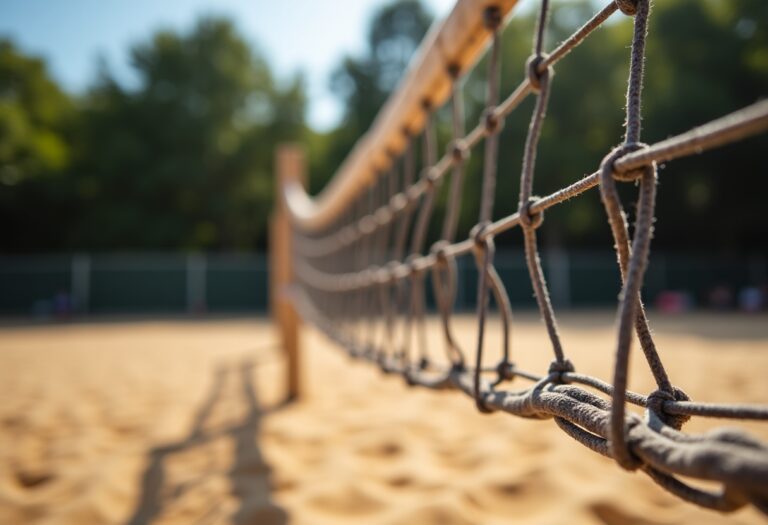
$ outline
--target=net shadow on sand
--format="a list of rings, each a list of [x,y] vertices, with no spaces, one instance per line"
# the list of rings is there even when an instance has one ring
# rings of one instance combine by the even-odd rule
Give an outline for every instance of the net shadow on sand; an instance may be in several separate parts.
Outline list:
[[[141,478],[141,487],[136,506],[127,522],[131,525],[142,525],[155,522],[168,515],[182,515],[187,522],[199,524],[219,522],[226,517],[232,524],[258,523],[268,525],[281,525],[287,522],[287,513],[270,499],[271,469],[257,446],[261,418],[265,412],[259,405],[254,379],[256,362],[250,358],[239,362],[221,366],[216,370],[211,390],[196,413],[189,435],[180,441],[155,447],[149,451],[147,466]],[[212,457],[218,442],[220,446],[232,445],[232,460],[227,468],[219,471],[226,479],[227,487],[222,488],[221,478],[211,474],[215,461]],[[182,465],[191,452],[198,457],[206,456],[205,465],[186,465],[197,471],[194,476],[186,475],[174,481],[172,473],[174,462]],[[215,425],[217,415],[238,403],[244,404],[244,416],[231,424]],[[213,452],[205,450],[213,447]]]

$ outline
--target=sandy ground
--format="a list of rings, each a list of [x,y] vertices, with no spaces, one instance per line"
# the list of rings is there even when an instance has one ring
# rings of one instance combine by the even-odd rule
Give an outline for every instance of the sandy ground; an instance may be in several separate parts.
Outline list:
[[[379,523],[400,524],[528,523],[562,524],[765,523],[757,512],[749,508],[727,516],[702,510],[667,495],[642,474],[628,473],[569,439],[550,421],[529,421],[502,414],[478,415],[471,401],[457,393],[435,393],[409,388],[400,380],[349,360],[312,329],[304,331],[306,395],[299,403],[280,407],[281,359],[272,328],[265,320],[125,322],[0,328],[0,524],[71,524],[152,523],[175,524]],[[659,320],[655,325],[658,343],[674,381],[696,400],[768,402],[768,317],[694,316]],[[562,318],[565,347],[579,371],[611,378],[612,316],[586,313]],[[542,325],[531,315],[515,323],[513,354],[520,365],[542,372],[551,358]],[[631,388],[647,393],[653,386],[639,359],[633,359]],[[471,319],[458,320],[467,348],[474,335]],[[685,427],[693,432],[726,423],[719,421],[695,421]],[[768,441],[768,424],[744,425],[746,429]]]

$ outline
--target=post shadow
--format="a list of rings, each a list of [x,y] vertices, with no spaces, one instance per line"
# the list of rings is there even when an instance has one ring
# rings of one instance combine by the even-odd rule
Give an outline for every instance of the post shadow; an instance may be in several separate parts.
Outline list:
[[[238,503],[237,509],[230,516],[233,524],[284,525],[287,521],[287,513],[272,501],[270,495],[270,468],[257,446],[260,419],[263,413],[259,405],[254,382],[255,363],[249,358],[238,363],[220,367],[216,370],[212,388],[194,417],[193,425],[187,437],[177,442],[159,446],[150,450],[148,465],[141,478],[141,493],[135,509],[126,523],[130,525],[144,525],[150,523],[161,514],[166,504],[161,498],[166,479],[165,462],[169,456],[202,446],[216,438],[233,439],[235,443],[233,465],[227,473],[230,479],[231,491]],[[240,383],[237,392],[242,396],[247,406],[246,415],[242,421],[220,429],[206,430],[205,425],[218,404],[227,402],[224,395],[225,388],[232,380]],[[212,501],[206,515],[216,514],[221,502]],[[175,492],[182,493],[189,486],[174,487]]]

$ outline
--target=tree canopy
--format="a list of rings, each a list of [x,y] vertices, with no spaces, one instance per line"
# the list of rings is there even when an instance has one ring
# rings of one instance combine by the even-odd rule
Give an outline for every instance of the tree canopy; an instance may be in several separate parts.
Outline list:
[[[72,101],[46,77],[40,59],[6,59],[6,44],[2,53],[3,69],[16,68],[18,78],[3,75],[3,84],[17,90],[4,96],[0,114],[3,130],[2,167],[5,181],[15,169],[24,176],[3,187],[9,201],[24,204],[7,219],[18,224],[19,235],[4,239],[4,251],[73,249],[78,250],[193,249],[216,250],[244,250],[264,246],[268,214],[273,200],[273,152],[278,142],[298,139],[304,133],[306,104],[302,77],[297,76],[285,85],[275,80],[264,57],[250,46],[226,18],[202,18],[188,33],[161,31],[133,47],[130,54],[138,86],[125,87],[104,67],[96,83],[81,100]],[[64,180],[49,184],[47,196],[25,197],[39,172],[65,171]],[[77,106],[76,120],[63,141],[55,133],[61,107]],[[42,222],[55,233],[35,247],[30,222]],[[17,165],[7,161],[10,146]],[[5,141],[5,133],[17,141]]]
[[[431,22],[431,15],[418,0],[398,0],[384,5],[372,18],[364,54],[342,58],[329,83],[345,109],[338,127],[324,134],[309,129],[305,120],[306,97],[302,76],[277,80],[263,54],[249,44],[229,19],[203,16],[189,31],[157,31],[129,51],[137,82],[125,85],[104,66],[87,93],[72,97],[56,85],[42,60],[25,54],[7,40],[0,40],[0,218],[5,226],[0,246],[2,253],[85,250],[235,250],[263,249],[273,194],[273,161],[275,146],[282,141],[302,141],[309,146],[312,191],[320,190],[371,123],[402,75]],[[768,4],[763,0],[667,0],[654,4],[648,39],[643,141],[654,142],[755,102],[766,94],[768,83]],[[621,140],[631,20],[618,14],[557,65],[537,163],[536,192],[544,195],[596,170],[602,157]],[[757,219],[768,185],[762,153],[768,146],[768,138],[763,136],[661,167],[655,247],[740,252],[765,251],[768,222]],[[543,242],[605,249],[611,239],[596,191],[549,211],[542,230]],[[515,212],[522,150],[532,104],[530,98],[509,117],[502,133],[495,212],[500,216]],[[521,10],[502,35],[502,95],[510,92],[523,78],[535,13]],[[592,15],[598,6],[588,0],[555,3],[547,47],[551,48]],[[478,214],[481,154],[470,158],[459,233],[465,236]],[[485,65],[480,63],[464,82],[469,127],[478,121],[483,107]],[[447,147],[449,118],[445,108],[438,113],[440,147]],[[521,236],[512,233],[499,237],[498,244],[518,244]],[[437,230],[444,194],[439,201],[433,232]]]

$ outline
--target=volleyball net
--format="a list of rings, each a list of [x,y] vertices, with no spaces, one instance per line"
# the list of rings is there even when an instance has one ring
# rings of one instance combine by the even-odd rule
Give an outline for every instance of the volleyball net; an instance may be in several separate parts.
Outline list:
[[[768,407],[698,402],[690,399],[668,374],[652,334],[641,298],[655,218],[658,164],[709,150],[768,130],[768,100],[760,102],[661,141],[648,144],[641,141],[641,109],[646,37],[650,12],[649,0],[613,0],[553,50],[544,51],[550,2],[541,0],[532,46],[522,82],[503,99],[500,92],[500,35],[516,1],[459,0],[447,19],[430,30],[399,87],[325,189],[315,199],[306,194],[290,153],[284,155],[274,238],[279,301],[290,300],[291,306],[278,304],[278,318],[287,334],[296,331],[291,307],[324,332],[352,356],[372,362],[386,373],[401,375],[408,384],[433,389],[455,389],[472,398],[480,412],[501,411],[526,418],[551,419],[570,437],[628,470],[641,470],[670,493],[702,506],[727,512],[751,504],[768,514],[768,446],[739,430],[721,428],[702,434],[686,434],[681,429],[691,417],[767,420]],[[557,64],[613,15],[633,17],[623,141],[596,163],[596,171],[545,197],[534,196],[537,151]],[[597,187],[613,237],[622,284],[618,299],[612,382],[578,372],[578,364],[568,360],[540,259],[537,237],[546,210]],[[529,371],[516,366],[511,347],[512,310],[505,285],[494,267],[495,237],[517,227],[522,231],[528,273],[552,351],[552,362],[546,371]],[[506,118],[528,97],[536,98],[524,147],[517,212],[493,221],[500,133]],[[453,317],[458,284],[457,259],[471,257],[478,268],[476,338],[471,348],[461,344]],[[482,156],[482,183],[478,220],[467,239],[456,239],[468,158],[475,151]],[[466,132],[462,90],[463,80],[487,52],[485,109],[479,123]],[[638,343],[657,388],[645,395],[627,390],[630,349]],[[435,300],[445,352],[440,360],[427,350],[427,291]],[[444,152],[438,151],[436,111],[446,104],[450,108],[452,137]],[[635,222],[631,230],[617,187],[628,183],[637,188]],[[493,307],[501,323],[501,349],[488,349],[487,320]],[[448,199],[442,217],[435,217],[437,195],[443,185]],[[429,222],[440,221],[439,240],[427,247]],[[719,482],[719,489],[700,488],[688,478]],[[628,403],[644,408],[644,418],[627,409]],[[292,389],[297,390],[298,372],[292,364]],[[287,344],[296,358],[296,334]],[[527,386],[510,389],[513,382],[528,381]],[[497,357],[490,366],[487,353]]]

